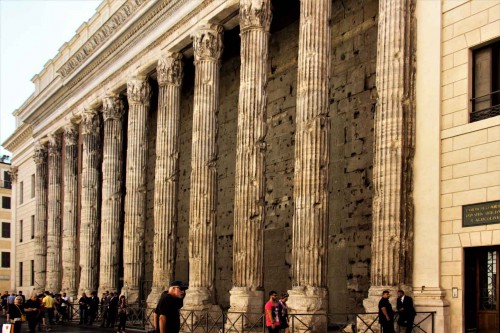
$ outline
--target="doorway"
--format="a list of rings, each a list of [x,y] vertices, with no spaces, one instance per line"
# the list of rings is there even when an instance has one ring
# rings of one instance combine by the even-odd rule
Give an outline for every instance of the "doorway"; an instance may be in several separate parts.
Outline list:
[[[499,297],[500,283],[499,279],[500,263],[500,246],[488,247],[468,248],[464,250],[464,260],[465,264],[464,271],[465,275],[464,288],[464,301],[465,323],[466,331],[470,331],[480,333],[498,333],[500,330],[499,319],[500,315],[499,306]]]

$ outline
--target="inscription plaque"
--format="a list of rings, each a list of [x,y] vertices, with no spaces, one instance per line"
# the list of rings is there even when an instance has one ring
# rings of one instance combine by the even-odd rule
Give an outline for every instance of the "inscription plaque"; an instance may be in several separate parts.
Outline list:
[[[493,201],[482,203],[468,205],[464,205],[462,209],[462,224],[464,227],[471,226],[476,226],[480,225],[500,223],[500,200],[496,200],[498,201]]]

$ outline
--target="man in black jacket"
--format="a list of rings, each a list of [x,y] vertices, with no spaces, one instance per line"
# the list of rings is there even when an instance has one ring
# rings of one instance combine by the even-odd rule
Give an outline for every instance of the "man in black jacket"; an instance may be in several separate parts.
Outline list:
[[[410,296],[406,296],[403,290],[398,290],[397,306],[398,314],[399,312],[398,325],[401,327],[405,327],[406,331],[404,332],[408,333],[412,331],[414,319],[416,315],[416,312],[413,305],[413,300]]]
[[[185,291],[188,289],[188,285],[179,280],[171,282],[170,284],[168,292],[163,292],[154,312],[154,324],[157,333],[178,333],[180,330],[180,314],[179,312],[183,305],[183,299],[185,295]]]
[[[117,294],[111,291],[110,296],[108,312],[108,322],[106,326],[106,327],[110,327],[113,328],[115,324],[117,315],[118,307],[118,303],[119,299]]]

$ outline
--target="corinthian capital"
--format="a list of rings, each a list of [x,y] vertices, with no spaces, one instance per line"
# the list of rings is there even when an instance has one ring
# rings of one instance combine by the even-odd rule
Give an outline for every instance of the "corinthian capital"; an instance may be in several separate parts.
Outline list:
[[[106,121],[110,119],[113,119],[120,120],[124,113],[124,106],[123,102],[118,95],[106,95],[103,100],[103,115],[104,121]]]
[[[182,81],[183,75],[183,70],[182,53],[167,53],[158,60],[157,71],[158,84],[161,86],[168,84],[176,86],[180,86]]]
[[[18,167],[12,165],[8,171],[8,175],[9,174],[11,179],[11,183],[15,183],[17,179],[18,173]]]
[[[36,143],[34,149],[34,153],[33,158],[35,162],[35,164],[39,165],[42,164],[46,164],[47,162],[47,147],[40,143]]]
[[[67,146],[72,145],[76,145],[78,140],[78,131],[76,125],[71,122],[64,126],[64,137],[65,145]]]
[[[241,32],[242,31],[253,28],[260,29],[264,28],[266,32],[269,31],[272,16],[270,0],[240,0],[240,11],[239,15]]]
[[[48,154],[51,156],[56,156],[61,155],[61,141],[59,135],[53,133],[48,135]]]
[[[150,100],[151,96],[151,88],[147,80],[147,77],[143,76],[133,76],[127,83],[127,95],[129,104],[140,104],[149,105]]]
[[[202,25],[194,34],[193,37],[193,45],[194,51],[195,61],[210,60],[219,60],[223,50],[223,43],[222,39],[223,31],[223,27],[219,25],[213,24]]]
[[[97,132],[96,130],[100,125],[100,120],[99,115],[97,111],[93,109],[87,109],[81,114],[82,116],[82,122],[81,120],[82,128],[82,134],[89,134],[93,132]]]

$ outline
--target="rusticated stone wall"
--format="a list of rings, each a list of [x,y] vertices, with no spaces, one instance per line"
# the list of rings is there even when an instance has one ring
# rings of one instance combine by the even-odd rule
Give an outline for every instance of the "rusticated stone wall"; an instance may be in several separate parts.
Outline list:
[[[352,312],[362,310],[362,301],[366,296],[370,285],[371,235],[372,196],[373,134],[376,97],[375,81],[378,1],[374,0],[334,2],[332,10],[333,32],[333,48],[330,117],[331,121],[330,184],[329,276],[330,312]]]

